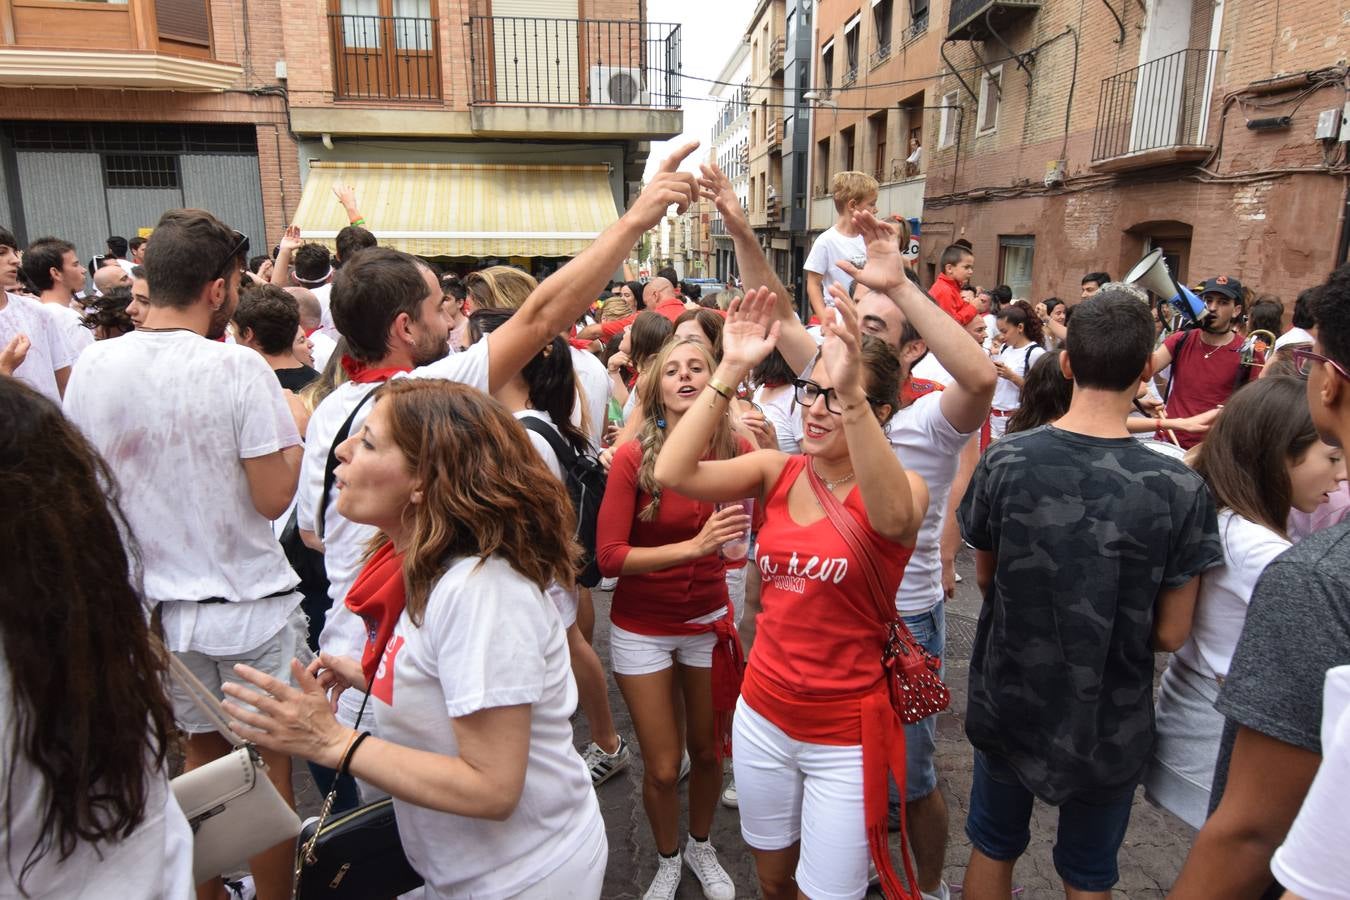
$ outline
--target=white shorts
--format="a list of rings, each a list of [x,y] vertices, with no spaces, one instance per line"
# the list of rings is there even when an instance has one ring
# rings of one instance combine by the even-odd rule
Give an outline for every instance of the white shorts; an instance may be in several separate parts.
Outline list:
[[[631,632],[612,624],[610,638],[611,668],[616,675],[645,675],[671,668],[676,661],[683,666],[695,668],[712,668],[712,654],[717,638],[711,633],[692,635],[654,636]],[[725,617],[726,609],[689,621],[700,624],[712,622]]]
[[[741,700],[737,704],[733,727],[733,762],[743,840],[752,848],[767,851],[782,850],[801,840],[796,878],[801,894],[820,900],[864,898],[868,887],[869,853],[865,826],[861,746],[831,746],[795,741]]]

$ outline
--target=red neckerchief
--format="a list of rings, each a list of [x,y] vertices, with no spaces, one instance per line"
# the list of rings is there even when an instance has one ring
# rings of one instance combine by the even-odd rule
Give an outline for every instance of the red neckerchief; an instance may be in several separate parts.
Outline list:
[[[341,364],[350,381],[357,383],[371,383],[384,381],[398,373],[410,371],[412,367],[400,366],[381,368],[374,368],[368,364],[360,361],[349,355],[344,355],[341,360]]]
[[[911,375],[901,384],[900,401],[901,408],[907,407],[922,397],[934,392],[943,390],[943,385],[926,379],[915,378]]]
[[[304,330],[306,337],[310,337],[315,332],[319,330],[319,326],[309,329]]]
[[[395,551],[392,542],[386,542],[370,558],[360,572],[348,593],[345,602],[348,608],[362,618],[366,626],[367,641],[361,660],[363,672],[368,685],[372,683],[395,626],[405,608],[406,598],[401,555]]]

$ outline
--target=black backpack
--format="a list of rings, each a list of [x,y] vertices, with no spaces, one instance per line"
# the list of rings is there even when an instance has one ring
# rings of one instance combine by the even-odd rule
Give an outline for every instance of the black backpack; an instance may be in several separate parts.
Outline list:
[[[527,429],[545,438],[557,457],[564,476],[564,483],[571,498],[576,514],[576,531],[574,537],[585,549],[577,580],[580,585],[590,588],[599,584],[602,578],[595,559],[597,523],[607,480],[607,472],[597,458],[589,454],[578,454],[549,423],[531,415],[519,419]]]

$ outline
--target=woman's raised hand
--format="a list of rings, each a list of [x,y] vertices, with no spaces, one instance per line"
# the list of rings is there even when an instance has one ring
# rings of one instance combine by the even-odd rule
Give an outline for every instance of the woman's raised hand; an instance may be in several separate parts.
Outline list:
[[[726,323],[722,334],[723,362],[745,373],[761,362],[776,348],[780,327],[776,310],[776,295],[763,286],[749,292],[742,298],[733,301],[728,309]]]
[[[821,351],[823,361],[835,387],[836,395],[851,405],[856,402],[863,402],[866,397],[862,372],[861,349],[861,334],[856,307],[843,289],[835,284],[830,286],[830,292],[835,301],[833,311],[828,311],[822,326],[822,333],[826,336]]]

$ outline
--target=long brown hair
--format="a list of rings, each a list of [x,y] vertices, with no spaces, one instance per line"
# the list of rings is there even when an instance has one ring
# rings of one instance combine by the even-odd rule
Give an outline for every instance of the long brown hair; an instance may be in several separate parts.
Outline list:
[[[49,852],[64,862],[81,844],[124,840],[146,819],[150,774],[163,769],[174,728],[173,711],[162,680],[166,663],[161,644],[152,637],[142,596],[132,578],[139,570],[139,559],[117,502],[117,486],[107,464],[53,403],[13,378],[0,379],[0,508],[6,512],[0,538],[6,549],[5,575],[0,580],[0,626],[12,697],[7,713],[11,760],[27,760],[41,780],[38,839],[32,847],[13,848],[10,829],[4,855],[12,875],[14,852],[24,853],[18,885]],[[3,789],[6,819],[13,823],[14,774],[24,766],[12,766]]]
[[[379,389],[379,400],[387,411],[391,438],[406,458],[411,472],[421,485],[424,501],[408,505],[409,538],[403,565],[408,615],[420,627],[432,586],[456,557],[499,555],[543,591],[551,582],[572,585],[582,550],[573,538],[575,513],[562,483],[546,468],[518,421],[492,398],[473,388],[439,379],[395,379]],[[388,539],[380,536],[375,547]]]
[[[644,415],[638,438],[642,453],[638,474],[638,486],[651,497],[650,502],[639,511],[641,521],[653,521],[659,513],[662,488],[654,476],[655,463],[669,431],[662,392],[662,372],[673,352],[678,348],[689,346],[696,347],[704,359],[710,378],[715,367],[712,355],[704,345],[696,340],[672,336],[657,353],[639,381],[637,388]],[[728,459],[737,455],[737,446],[728,415],[718,418],[718,423],[709,443],[713,459]]]
[[[1285,536],[1293,497],[1288,465],[1299,462],[1318,438],[1308,406],[1305,383],[1298,378],[1274,375],[1251,382],[1233,394],[1211,427],[1193,462],[1193,468],[1205,479],[1218,505]]]

